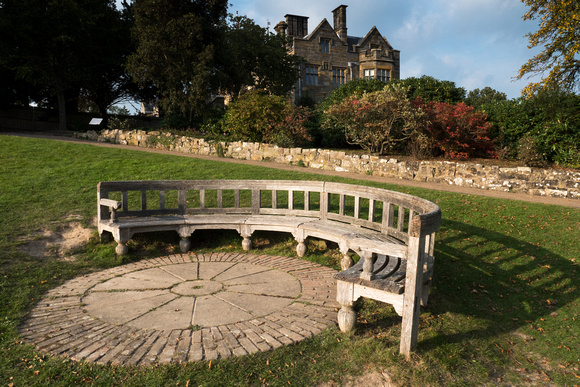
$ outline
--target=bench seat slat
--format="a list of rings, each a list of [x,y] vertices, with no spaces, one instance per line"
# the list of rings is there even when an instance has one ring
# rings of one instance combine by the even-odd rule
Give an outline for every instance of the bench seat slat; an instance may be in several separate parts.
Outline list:
[[[174,215],[172,216],[154,217],[149,217],[121,218],[113,224],[109,224],[102,222],[103,225],[114,226],[114,228],[123,229],[136,229],[145,228],[164,225],[185,225],[185,221],[184,216]]]
[[[395,257],[383,255],[378,255],[373,267],[373,272],[376,278],[370,281],[360,278],[360,274],[363,270],[363,261],[362,259],[350,268],[344,271],[337,273],[334,277],[339,280],[380,290],[391,292],[397,294],[403,294],[405,289],[406,267],[407,260]],[[430,265],[429,267],[424,267],[424,272],[423,276],[424,282],[430,280],[434,266]]]

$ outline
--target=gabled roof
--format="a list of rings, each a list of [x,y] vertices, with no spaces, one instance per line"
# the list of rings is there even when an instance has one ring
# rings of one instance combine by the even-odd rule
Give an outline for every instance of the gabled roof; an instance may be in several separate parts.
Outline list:
[[[311,33],[304,37],[305,40],[309,40],[313,38],[319,31],[326,27],[331,31],[332,31],[338,40],[340,41],[340,39],[326,18],[319,23],[319,24]]]
[[[388,48],[392,50],[393,48],[384,36],[382,36],[376,27],[377,26],[373,26],[369,32],[362,38],[358,44],[359,47],[364,45],[368,39],[370,39],[373,35],[377,35],[378,36],[385,42],[388,47]]]

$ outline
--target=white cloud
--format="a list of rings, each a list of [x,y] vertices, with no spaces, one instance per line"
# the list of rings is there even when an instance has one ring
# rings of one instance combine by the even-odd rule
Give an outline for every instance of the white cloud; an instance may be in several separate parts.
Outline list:
[[[527,49],[527,42],[524,35],[538,27],[534,22],[525,22],[521,19],[527,8],[518,0],[413,0],[407,1],[385,0],[359,0],[348,5],[347,18],[349,35],[363,36],[375,25],[395,48],[401,50],[401,77],[429,75],[439,79],[452,81],[468,90],[489,86],[506,93],[510,97],[517,97],[527,81],[511,82],[520,67],[535,53]],[[342,3],[332,0],[295,0],[291,2],[276,2],[269,0],[231,0],[230,12],[246,15],[264,27],[269,20],[272,28],[288,14],[297,14],[309,17],[309,32],[325,18],[332,24],[332,10]]]

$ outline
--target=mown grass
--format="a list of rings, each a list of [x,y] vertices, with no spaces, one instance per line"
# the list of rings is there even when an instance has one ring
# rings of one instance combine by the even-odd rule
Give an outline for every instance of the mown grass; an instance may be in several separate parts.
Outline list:
[[[27,256],[18,250],[24,239],[33,238],[36,231],[61,227],[70,215],[79,215],[87,226],[96,213],[96,184],[103,180],[164,179],[322,179],[322,176],[249,166],[35,139],[0,136],[0,354],[0,384],[13,386],[90,384],[95,385],[190,385],[314,385],[332,380],[339,383],[347,378],[378,369],[385,370],[398,385],[485,385],[508,384],[571,385],[580,384],[580,299],[578,267],[580,254],[580,210],[576,209],[456,194],[329,177],[323,179],[384,187],[414,194],[438,203],[443,211],[443,224],[436,245],[436,266],[429,306],[421,315],[419,344],[411,359],[406,360],[398,354],[400,319],[390,306],[367,300],[360,303],[359,324],[355,334],[343,335],[335,327],[305,342],[264,353],[219,361],[137,368],[105,366],[72,361],[38,352],[22,341],[17,328],[28,312],[47,290],[83,273],[167,253],[177,248],[178,238],[170,234],[137,237],[131,246],[132,254],[121,261],[114,254],[114,244],[99,244],[95,237],[84,247],[75,252],[76,260],[67,262],[51,257],[41,259]],[[223,232],[218,234],[194,234],[193,241],[196,251],[241,251],[240,238],[236,233]],[[264,253],[293,255],[294,242],[286,235],[263,233],[255,235],[255,245]],[[306,258],[336,268],[340,257],[332,247],[312,241]]]

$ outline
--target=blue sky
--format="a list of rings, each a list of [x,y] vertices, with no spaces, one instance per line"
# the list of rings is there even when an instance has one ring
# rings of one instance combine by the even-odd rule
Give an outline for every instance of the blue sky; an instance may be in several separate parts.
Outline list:
[[[537,30],[539,24],[521,19],[528,9],[518,0],[363,0],[338,2],[334,0],[301,0],[283,1],[261,0],[230,0],[229,12],[247,16],[265,28],[269,20],[272,28],[288,14],[309,16],[309,33],[325,18],[332,24],[332,10],[342,4],[347,5],[347,20],[348,34],[354,36],[364,36],[374,25],[394,48],[401,51],[401,78],[429,75],[441,80],[451,80],[468,91],[488,86],[507,94],[508,98],[517,98],[529,79],[515,81],[519,68],[539,50],[529,50],[525,34]]]

